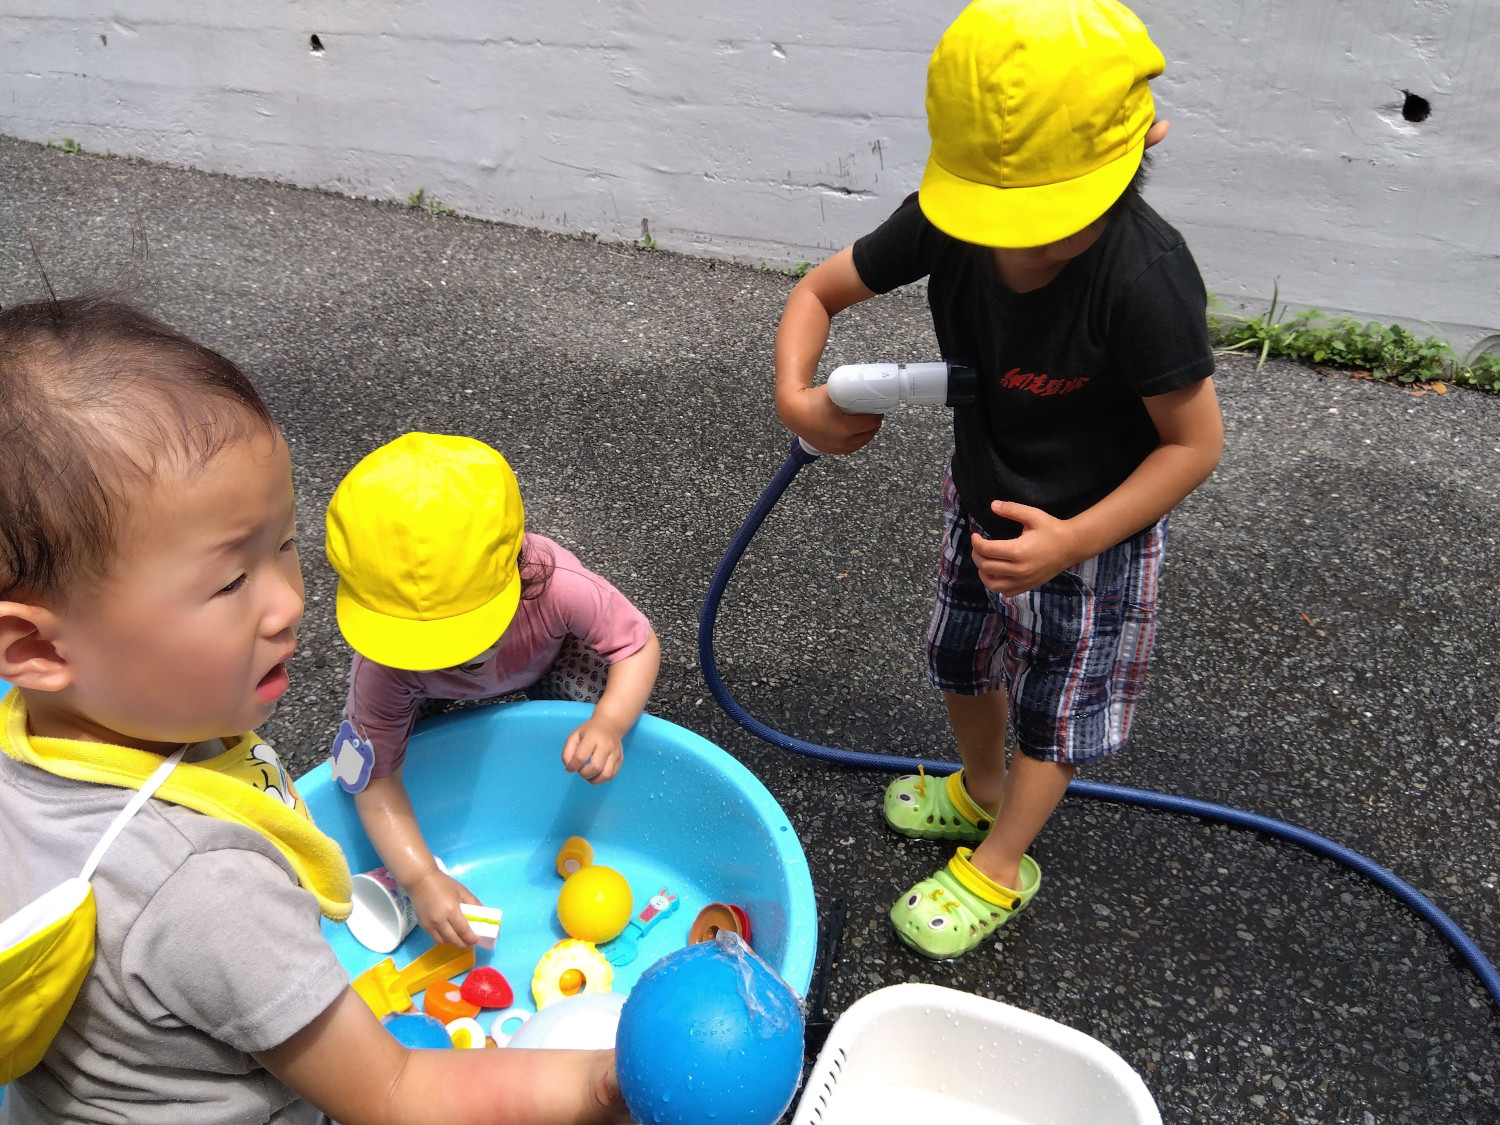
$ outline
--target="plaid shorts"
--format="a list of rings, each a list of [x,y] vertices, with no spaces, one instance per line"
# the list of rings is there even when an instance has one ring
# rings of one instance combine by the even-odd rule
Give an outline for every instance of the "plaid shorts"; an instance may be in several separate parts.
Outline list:
[[[970,537],[981,529],[962,508],[950,472],[943,484],[945,536],[939,567],[937,598],[926,644],[929,680],[942,691],[972,696],[1007,687],[1010,723],[1021,751],[1033,759],[1082,765],[1103,758],[1123,746],[1145,676],[1155,630],[1157,594],[1167,535],[1168,518],[1064,572],[1036,589],[1009,598],[984,587],[971,555]]]

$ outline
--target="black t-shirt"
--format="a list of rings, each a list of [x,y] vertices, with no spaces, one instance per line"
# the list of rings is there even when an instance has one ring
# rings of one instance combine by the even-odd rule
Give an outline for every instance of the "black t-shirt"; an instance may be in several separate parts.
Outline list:
[[[913,193],[882,226],[854,243],[853,262],[864,284],[879,294],[930,275],[929,302],[942,357],[972,367],[979,377],[976,403],[954,408],[953,478],[963,505],[992,538],[1015,537],[1020,525],[993,515],[989,503],[1002,499],[1040,508],[1066,520],[1093,505],[1118,487],[1161,441],[1141,398],[1178,390],[1212,374],[1214,365],[1206,324],[1206,291],[1196,266],[1181,236],[1136,195],[1113,216],[1099,239],[1045,287],[1016,294],[998,279],[990,249],[951,238],[927,221]]]

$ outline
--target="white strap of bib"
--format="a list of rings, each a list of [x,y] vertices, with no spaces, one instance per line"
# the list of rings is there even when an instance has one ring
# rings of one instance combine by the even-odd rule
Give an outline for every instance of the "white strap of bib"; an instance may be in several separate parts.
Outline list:
[[[133,817],[152,796],[183,757],[188,747],[184,746],[163,761],[123,808],[110,825],[91,853],[82,870],[80,878],[85,881],[89,880],[108,849]]]

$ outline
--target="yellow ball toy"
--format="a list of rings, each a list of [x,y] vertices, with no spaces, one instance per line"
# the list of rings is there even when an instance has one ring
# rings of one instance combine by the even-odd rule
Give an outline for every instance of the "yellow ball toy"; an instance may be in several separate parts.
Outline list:
[[[557,913],[563,929],[573,938],[598,944],[606,942],[619,935],[630,921],[633,904],[631,890],[625,878],[613,868],[592,865],[581,868],[566,878],[558,898]]]

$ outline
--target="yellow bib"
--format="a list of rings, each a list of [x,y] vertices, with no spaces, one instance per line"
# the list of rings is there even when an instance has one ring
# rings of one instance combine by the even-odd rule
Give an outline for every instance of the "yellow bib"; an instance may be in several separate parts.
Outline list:
[[[303,887],[315,897],[322,913],[337,923],[350,915],[351,876],[339,845],[319,831],[272,748],[252,733],[241,736],[224,753],[205,761],[181,764],[161,785],[157,798],[213,817],[250,827],[271,842],[289,862]],[[0,752],[54,775],[137,790],[163,761],[159,754],[103,743],[29,736],[23,694],[13,690],[0,700]]]

